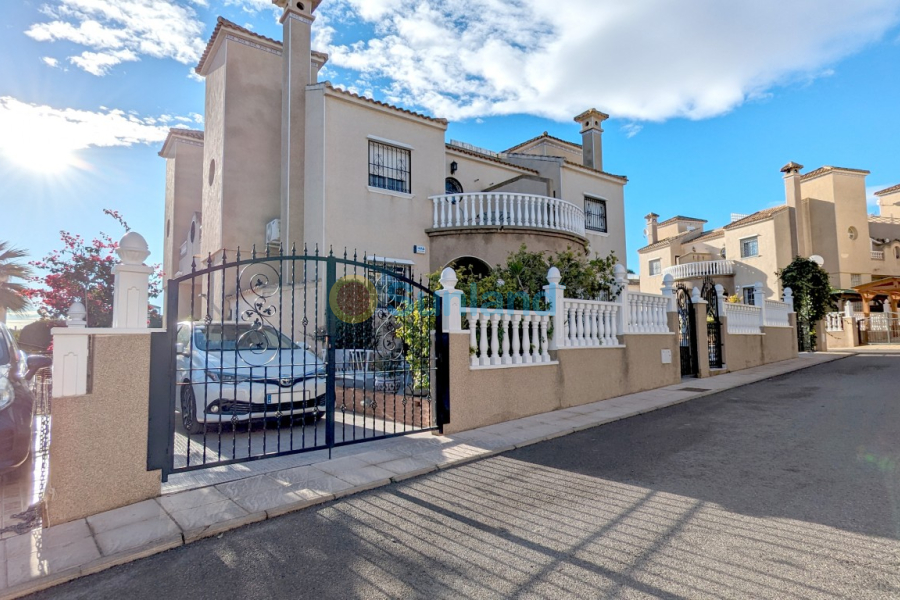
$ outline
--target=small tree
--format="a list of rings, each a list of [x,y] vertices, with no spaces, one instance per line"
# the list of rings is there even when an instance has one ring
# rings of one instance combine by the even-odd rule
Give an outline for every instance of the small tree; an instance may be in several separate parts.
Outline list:
[[[20,261],[28,255],[26,251],[11,247],[8,242],[0,241],[0,313],[10,312],[15,313],[24,312],[30,305],[25,284],[13,280],[20,280],[25,281],[31,278],[32,272],[29,266]]]
[[[110,236],[102,232],[88,244],[82,236],[61,230],[62,250],[53,251],[42,260],[29,263],[46,274],[31,279],[37,286],[28,290],[27,294],[38,306],[38,312],[43,319],[64,319],[75,300],[83,302],[87,311],[87,322],[90,327],[108,327],[112,326],[114,276],[113,267],[119,262],[115,251],[118,245]],[[159,268],[157,264],[155,274],[151,279],[149,293],[150,298],[158,296],[161,290]],[[108,209],[103,212],[116,220],[128,232],[130,228],[119,213]]]
[[[804,322],[809,328],[814,337],[813,327],[815,323],[824,318],[827,313],[833,309],[832,288],[828,273],[820,266],[811,260],[798,256],[786,267],[778,273],[783,288],[790,287],[793,294],[795,311],[800,325]]]

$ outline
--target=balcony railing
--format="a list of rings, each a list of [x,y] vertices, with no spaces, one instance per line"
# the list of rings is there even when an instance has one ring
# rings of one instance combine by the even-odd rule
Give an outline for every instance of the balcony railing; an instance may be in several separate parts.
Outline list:
[[[493,227],[512,226],[565,232],[585,236],[585,215],[581,208],[564,200],[536,195],[499,192],[479,193],[450,194],[430,197],[434,205],[433,228],[440,229],[470,227]]]
[[[663,270],[662,275],[671,274],[675,280],[699,278],[709,276],[734,275],[734,261],[730,260],[716,260],[714,261],[706,261],[687,263],[669,267]]]
[[[884,259],[884,252],[882,251],[873,251],[875,250],[871,251],[871,258],[872,260],[876,260],[883,261]]]

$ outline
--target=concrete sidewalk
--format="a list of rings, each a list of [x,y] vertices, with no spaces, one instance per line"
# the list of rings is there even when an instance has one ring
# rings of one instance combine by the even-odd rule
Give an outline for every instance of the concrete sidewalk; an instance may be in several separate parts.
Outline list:
[[[791,360],[705,379],[688,379],[676,385],[512,421],[454,435],[441,436],[425,433],[365,444],[364,451],[328,461],[256,474],[237,480],[177,492],[73,522],[0,541],[0,598],[13,598],[245,525],[359,492],[586,429],[729,389],[850,356],[852,352],[807,354]]]

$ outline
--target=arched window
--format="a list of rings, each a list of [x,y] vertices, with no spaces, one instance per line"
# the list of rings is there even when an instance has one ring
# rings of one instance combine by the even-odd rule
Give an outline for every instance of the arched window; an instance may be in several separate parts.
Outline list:
[[[445,194],[459,194],[463,193],[463,189],[461,183],[456,179],[451,177],[447,177],[445,181]]]
[[[896,259],[900,259],[900,246],[894,246],[894,251],[895,257]]]

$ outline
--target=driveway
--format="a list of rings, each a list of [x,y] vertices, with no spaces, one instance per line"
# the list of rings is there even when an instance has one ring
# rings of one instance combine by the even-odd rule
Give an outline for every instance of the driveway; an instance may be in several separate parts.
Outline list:
[[[94,575],[38,594],[36,598],[109,599],[304,598],[701,598],[898,598],[900,591],[900,356],[870,354],[852,357],[564,437],[260,523]]]

